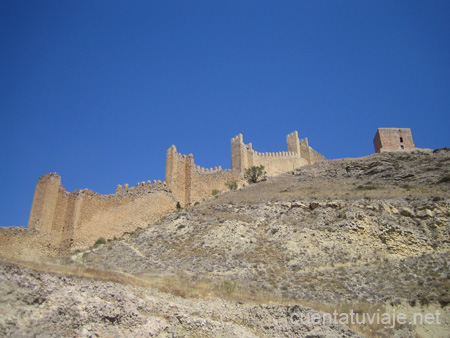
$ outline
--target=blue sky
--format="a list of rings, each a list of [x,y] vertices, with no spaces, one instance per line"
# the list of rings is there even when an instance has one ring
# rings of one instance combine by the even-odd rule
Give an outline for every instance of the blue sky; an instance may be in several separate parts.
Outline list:
[[[114,192],[117,184],[164,178],[166,149],[174,143],[181,153],[194,153],[195,163],[206,167],[215,166],[230,167],[230,139],[239,133],[259,151],[282,151],[286,149],[286,134],[298,129],[301,137],[308,137],[312,147],[329,158],[358,157],[373,153],[372,140],[378,127],[411,127],[416,146],[430,148],[450,146],[450,1],[232,1],[0,1],[0,149],[1,161],[0,226],[26,226],[37,179],[48,172],[58,172],[67,191],[87,188],[103,194]]]

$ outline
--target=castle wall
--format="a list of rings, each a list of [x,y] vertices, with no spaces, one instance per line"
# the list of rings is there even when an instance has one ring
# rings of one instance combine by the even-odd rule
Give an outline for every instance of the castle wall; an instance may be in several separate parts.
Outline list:
[[[51,233],[51,225],[55,216],[55,212],[61,187],[61,179],[59,175],[55,173],[49,173],[39,178],[36,188],[33,200],[32,207],[30,214],[28,226],[30,228],[36,229],[44,233]]]
[[[73,234],[65,239],[73,238],[72,248],[78,248],[87,247],[95,243],[98,238],[112,239],[120,237],[125,233],[132,232],[139,228],[144,228],[153,223],[169,212],[176,209],[176,204],[175,200],[171,194],[164,190],[136,189],[142,191],[132,191],[131,193],[121,192],[121,194],[107,195],[100,195],[87,190],[82,192],[82,198],[77,198],[78,204],[72,205],[75,217],[74,218]]]
[[[213,169],[197,168],[192,176],[192,180],[191,203],[207,199],[212,196],[212,190],[224,191],[230,189],[226,186],[226,182],[235,181],[238,183],[242,180],[242,175],[240,171],[232,170]]]
[[[232,169],[224,171],[221,167],[211,168],[204,168],[195,165],[193,155],[179,154],[174,145],[167,150],[166,175],[165,181],[139,182],[133,188],[126,184],[118,186],[115,194],[102,195],[86,189],[68,193],[61,183],[61,177],[55,173],[47,174],[38,179],[30,215],[27,232],[0,232],[0,241],[3,250],[14,247],[20,248],[21,240],[30,250],[35,249],[50,255],[55,252],[86,248],[92,245],[99,238],[111,239],[147,226],[177,207],[177,202],[184,207],[211,197],[213,190],[223,191],[228,189],[226,183],[234,181],[242,183],[244,170],[252,166],[264,166],[269,175],[277,175],[311,163],[326,159],[310,147],[307,139],[299,140],[297,131],[286,136],[288,151],[275,153],[261,153],[252,149],[252,144],[244,145],[242,133],[231,140],[231,157]],[[32,237],[39,242],[34,243]]]
[[[59,250],[90,247],[99,238],[111,239],[133,231],[140,227],[145,227],[169,212],[176,209],[176,202],[172,195],[162,183],[158,182],[154,184],[141,182],[137,187],[119,189],[113,195],[103,195],[87,190],[77,190],[69,194],[61,184],[61,178],[56,174],[47,174],[40,178],[37,185],[28,227],[37,230],[42,234],[47,236],[50,245]]]
[[[183,207],[190,205],[198,201],[204,200],[210,197],[215,189],[221,191],[228,189],[225,184],[230,181],[235,181],[239,182],[243,179],[240,170],[224,170],[220,167],[212,168],[204,168],[195,165],[193,155],[186,155],[177,153],[176,147],[172,146],[167,150],[166,177],[166,181],[171,190],[174,197]]]
[[[413,140],[411,130],[408,128],[379,128],[376,134],[373,142],[374,144],[375,151],[379,153],[386,151],[401,151],[414,150],[415,146]]]
[[[299,140],[297,130],[292,133],[287,135],[287,152],[266,153],[261,153],[254,150],[251,143],[244,145],[242,133],[231,139],[232,161],[232,169],[239,170],[243,172],[249,167],[263,165],[268,175],[272,176],[291,171],[299,167],[327,159],[310,147],[307,139]]]
[[[4,228],[0,227],[0,257],[4,258],[24,260],[37,259],[44,257],[50,257],[55,256],[60,252],[51,243],[49,234],[42,233],[35,229],[11,227],[9,228]]]
[[[298,154],[290,152],[264,153],[260,153],[253,150],[249,150],[247,156],[249,160],[249,167],[254,166],[258,166],[263,165],[268,176],[273,176],[290,171],[294,170],[294,169],[308,164],[308,161],[303,158],[301,158]]]

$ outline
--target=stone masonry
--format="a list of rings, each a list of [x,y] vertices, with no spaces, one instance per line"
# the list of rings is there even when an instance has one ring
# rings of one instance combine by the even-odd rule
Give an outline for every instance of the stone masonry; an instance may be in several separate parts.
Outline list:
[[[230,183],[235,181],[241,187],[243,183],[243,174],[248,167],[263,165],[269,176],[287,172],[302,166],[325,160],[325,158],[310,147],[307,139],[299,140],[297,131],[287,135],[287,152],[260,153],[252,149],[252,144],[244,145],[242,133],[231,139],[231,169],[224,170],[220,167],[206,168],[195,165],[193,155],[180,154],[174,145],[167,150],[165,181],[142,181],[131,187],[127,183],[117,186],[115,194],[102,195],[86,189],[67,192],[61,183],[61,177],[55,173],[49,173],[39,178],[35,191],[27,229],[20,230],[0,229],[0,254],[7,255],[25,243],[28,249],[22,252],[38,251],[43,255],[55,254],[69,250],[86,248],[94,244],[96,240],[102,237],[108,240],[147,226],[178,207],[185,207],[211,197],[213,190],[222,191],[227,190]]]
[[[379,153],[387,151],[407,151],[414,150],[415,147],[412,136],[411,129],[407,128],[378,128],[377,132],[373,141],[376,153]]]
[[[293,170],[302,166],[316,163],[327,159],[309,146],[307,138],[299,140],[298,131],[292,133],[287,135],[287,151],[271,153],[263,153],[253,150],[252,143],[246,144],[243,143],[243,135],[239,134],[231,140],[231,168],[242,172],[246,169],[255,166],[263,165],[268,175],[271,176],[276,175]]]

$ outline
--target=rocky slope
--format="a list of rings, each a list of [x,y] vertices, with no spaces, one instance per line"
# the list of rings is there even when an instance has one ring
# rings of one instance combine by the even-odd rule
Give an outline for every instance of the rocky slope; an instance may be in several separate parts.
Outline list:
[[[362,300],[372,303],[427,302],[439,302],[446,306],[450,301],[450,269],[448,255],[450,247],[450,206],[448,182],[437,183],[449,174],[449,151],[444,150],[433,153],[375,155],[364,159],[331,161],[296,170],[291,176],[277,177],[235,193],[228,193],[206,203],[171,215],[144,230],[133,234],[127,238],[73,257],[90,265],[107,269],[116,269],[135,274],[181,275],[185,278],[210,281],[228,279],[248,289],[265,289],[291,299],[302,299],[326,302],[336,302]]]

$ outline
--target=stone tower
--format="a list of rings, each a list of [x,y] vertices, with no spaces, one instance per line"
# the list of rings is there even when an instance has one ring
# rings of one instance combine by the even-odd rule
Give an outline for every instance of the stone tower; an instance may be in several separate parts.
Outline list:
[[[377,132],[373,141],[376,153],[379,153],[387,151],[407,151],[414,150],[415,147],[412,136],[411,129],[407,128],[378,128]]]

